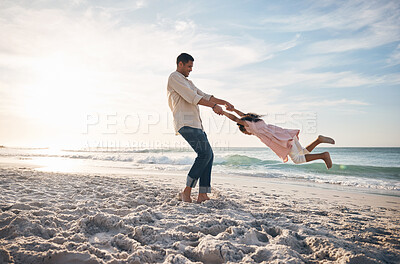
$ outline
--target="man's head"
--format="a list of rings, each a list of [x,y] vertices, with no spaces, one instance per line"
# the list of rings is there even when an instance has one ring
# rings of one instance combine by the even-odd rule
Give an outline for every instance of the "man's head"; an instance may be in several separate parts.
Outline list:
[[[192,71],[192,70],[194,59],[192,56],[186,53],[181,53],[177,58],[177,71],[184,75],[186,77],[188,77],[190,72]]]

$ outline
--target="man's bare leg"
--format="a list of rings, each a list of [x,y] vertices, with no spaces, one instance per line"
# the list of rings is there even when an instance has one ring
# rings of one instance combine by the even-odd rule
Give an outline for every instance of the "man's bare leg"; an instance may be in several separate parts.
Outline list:
[[[197,201],[197,203],[200,203],[207,200],[211,200],[210,199],[207,195],[207,193],[199,193]]]
[[[191,192],[192,188],[190,187],[185,187],[184,191],[181,194],[180,192],[180,197],[182,200],[182,201],[191,203],[192,201],[191,196]]]
[[[320,159],[324,160],[325,163],[327,168],[330,169],[332,166],[332,160],[331,160],[329,152],[323,152],[325,153],[313,154],[306,154],[305,157],[307,162],[315,160]]]
[[[335,144],[335,142],[332,138],[319,135],[317,139],[308,146],[305,148],[310,152],[318,145],[322,143]]]

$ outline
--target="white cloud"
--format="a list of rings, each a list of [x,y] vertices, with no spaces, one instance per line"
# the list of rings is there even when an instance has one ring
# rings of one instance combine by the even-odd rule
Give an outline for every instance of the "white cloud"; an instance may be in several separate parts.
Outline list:
[[[362,33],[356,34],[350,38],[340,39],[332,39],[324,41],[320,41],[310,45],[307,50],[311,53],[328,53],[343,52],[361,49],[370,49],[384,45],[393,42],[400,41],[400,34],[398,28],[393,26],[389,27],[381,27],[380,25],[376,25]]]
[[[282,87],[296,86],[300,89],[307,89],[338,88],[356,87],[364,85],[370,85],[384,82],[387,79],[368,77],[355,73],[347,71],[343,72],[324,72],[318,73],[293,70],[282,70],[278,71],[275,69],[263,69],[252,72],[244,72],[231,77],[232,82],[238,89],[245,84],[248,90],[252,91],[269,88],[278,89],[284,88]]]
[[[288,50],[297,46],[300,38],[301,36],[301,34],[296,34],[294,38],[291,40],[287,42],[283,43],[277,46],[279,51],[284,51]]]
[[[0,66],[11,71],[15,79],[24,80],[20,83],[5,81],[7,85],[0,88],[10,96],[7,100],[1,98],[2,111],[8,111],[26,118],[35,117],[50,121],[54,124],[67,125],[81,115],[92,111],[113,112],[151,111],[155,108],[159,111],[168,111],[165,94],[168,74],[175,69],[175,58],[181,51],[191,52],[196,58],[195,71],[200,84],[205,83],[204,90],[208,92],[217,92],[219,97],[223,97],[226,90],[214,88],[220,80],[216,77],[221,73],[227,76],[230,70],[267,59],[275,53],[295,46],[299,35],[286,43],[269,44],[259,39],[248,37],[237,37],[209,32],[197,27],[192,20],[163,20],[167,23],[143,23],[121,24],[115,8],[88,8],[82,11],[76,11],[56,9],[36,9],[15,5],[0,10],[0,16],[3,20],[0,26]],[[189,39],[185,33],[192,34]]]
[[[310,73],[293,70],[280,71],[265,69],[254,71],[243,70],[237,75],[232,75],[233,69],[271,58],[276,54],[296,46],[301,36],[297,34],[293,39],[283,43],[271,44],[259,39],[248,37],[237,37],[210,33],[198,28],[193,21],[160,19],[156,24],[134,24],[121,26],[106,9],[97,13],[90,9],[77,19],[66,11],[53,9],[41,10],[30,10],[19,7],[13,7],[2,11],[1,16],[9,20],[1,26],[0,35],[1,39],[13,39],[12,45],[7,41],[0,42],[0,55],[3,67],[27,71],[34,79],[38,66],[44,69],[62,67],[49,65],[58,62],[67,66],[75,85],[81,78],[87,78],[87,86],[81,92],[87,91],[88,95],[92,94],[95,98],[104,96],[111,108],[113,100],[125,102],[117,107],[132,107],[132,102],[137,108],[149,107],[141,93],[157,94],[157,103],[164,104],[165,83],[168,73],[174,70],[174,63],[176,55],[183,51],[192,53],[195,57],[195,69],[192,75],[199,80],[204,79],[204,90],[213,89],[224,93],[223,85],[230,84],[232,91],[238,90],[238,99],[244,86],[251,92],[264,91],[270,94],[263,101],[272,102],[280,96],[279,88],[296,84],[310,85],[310,87],[349,87],[367,84],[374,80],[349,72],[340,72]],[[182,32],[191,34],[190,39]],[[22,96],[23,90],[18,95]]]
[[[393,73],[391,74],[387,74],[376,78],[377,84],[390,85],[400,85],[400,73]]]
[[[395,42],[400,40],[400,31],[398,30],[400,25],[400,6],[399,2],[393,1],[349,1],[345,2],[329,1],[322,1],[322,3],[316,2],[308,9],[302,12],[298,15],[270,18],[266,18],[262,23],[266,25],[274,25],[271,30],[295,32],[304,32],[309,31],[324,30],[331,33],[332,38],[322,41],[317,42],[308,47],[308,51],[312,53],[325,53],[340,52],[361,49],[368,49]]]
[[[108,6],[88,1],[75,1],[72,8],[37,8],[14,4],[10,1],[0,7],[0,65],[7,73],[0,76],[0,113],[11,113],[28,119],[32,116],[44,115],[49,125],[69,126],[77,116],[90,111],[127,113],[156,111],[169,113],[166,98],[166,84],[169,73],[175,70],[175,58],[181,52],[191,53],[195,58],[195,66],[191,77],[199,88],[218,97],[230,100],[241,110],[263,113],[289,111],[296,106],[286,104],[285,96],[294,90],[294,96],[299,95],[297,88],[305,94],[313,89],[355,87],[374,84],[389,84],[400,83],[399,74],[384,75],[379,77],[348,71],[312,72],[316,68],[327,63],[319,56],[299,56],[299,67],[285,59],[273,67],[264,61],[277,57],[307,41],[308,35],[295,33],[285,34],[286,41],[267,40],[261,36],[248,34],[234,34],[230,31],[204,28],[200,20],[161,13],[152,21],[147,19],[135,21],[134,11],[145,7],[147,3],[123,1]],[[375,23],[373,37],[378,38],[380,17],[373,12],[373,17],[367,15],[360,21],[355,18],[346,22],[332,22],[335,17],[323,18],[306,26],[305,30],[313,30],[318,26],[339,29],[343,28],[350,30]],[[321,97],[318,102],[330,106],[366,106],[361,101],[345,99],[328,100]],[[335,63],[334,54],[322,55],[330,60],[331,65]],[[315,46],[322,53],[326,48],[322,42]],[[384,32],[383,43],[393,38]],[[398,57],[394,52],[390,64]],[[304,20],[313,18],[311,12]],[[345,37],[343,41],[343,48],[347,45]],[[295,18],[291,23],[298,23]],[[287,24],[288,31],[292,25]]]
[[[78,4],[84,5],[98,9],[102,10],[112,15],[116,15],[124,13],[133,12],[143,8],[147,6],[147,1],[143,0],[131,1],[127,0],[123,1],[119,1],[101,2],[95,0],[93,1],[86,1]]]
[[[262,20],[262,24],[266,25],[271,24],[275,26],[275,30],[280,31],[303,32],[324,29],[349,30],[352,31],[367,27],[376,23],[384,23],[390,25],[397,22],[398,14],[399,4],[394,1],[369,1],[355,0],[353,1],[338,2],[336,1],[320,1],[312,3],[308,9],[300,10],[298,15],[285,15],[285,17],[268,17]]]
[[[195,23],[193,21],[189,20],[190,21],[176,21],[175,24],[175,30],[179,32],[190,30],[191,31],[195,30]]]
[[[362,101],[345,99],[336,100],[332,100],[322,99],[324,100],[318,99],[312,100],[311,98],[312,102],[302,102],[301,105],[304,106],[309,107],[322,106],[326,107],[337,106],[366,106],[370,104]]]
[[[389,57],[386,61],[389,66],[394,66],[400,64],[400,43],[395,50],[391,53]]]

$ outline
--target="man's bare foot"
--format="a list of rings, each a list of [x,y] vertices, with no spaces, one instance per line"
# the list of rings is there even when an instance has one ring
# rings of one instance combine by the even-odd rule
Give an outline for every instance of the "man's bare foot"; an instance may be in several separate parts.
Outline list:
[[[197,203],[201,203],[207,200],[211,200],[210,199],[207,195],[206,193],[199,193],[197,201]]]
[[[179,192],[179,197],[180,199],[178,200],[191,203],[192,201],[191,197],[187,195],[183,192],[181,192],[180,194]]]
[[[330,138],[331,137],[327,137],[320,135],[319,134],[318,139],[321,143],[324,143],[335,144],[335,143],[334,139]]]
[[[331,160],[329,152],[324,152],[323,155],[324,153],[324,157],[323,159],[326,165],[327,169],[330,169],[332,166],[332,160]]]
[[[192,203],[190,202],[192,202],[191,195],[191,189],[190,187],[186,187],[183,192],[179,193],[179,200],[186,202]]]

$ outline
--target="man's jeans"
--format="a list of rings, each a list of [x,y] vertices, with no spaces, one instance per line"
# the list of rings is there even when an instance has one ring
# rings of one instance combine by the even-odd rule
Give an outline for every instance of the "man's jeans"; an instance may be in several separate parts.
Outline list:
[[[211,171],[214,157],[212,149],[208,141],[206,133],[201,129],[184,126],[178,131],[183,137],[190,145],[197,154],[195,161],[188,174],[186,187],[195,187],[199,178],[199,193],[211,193]]]

